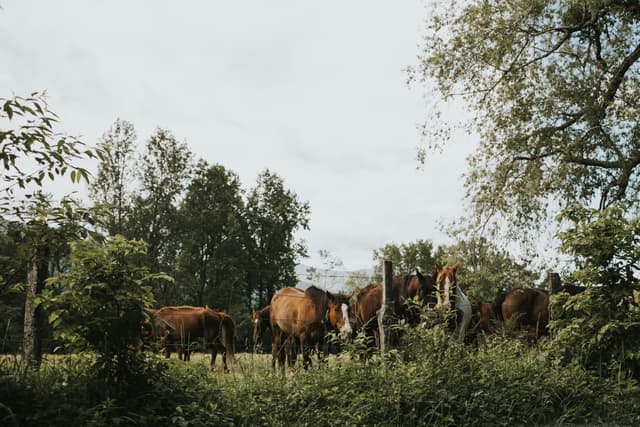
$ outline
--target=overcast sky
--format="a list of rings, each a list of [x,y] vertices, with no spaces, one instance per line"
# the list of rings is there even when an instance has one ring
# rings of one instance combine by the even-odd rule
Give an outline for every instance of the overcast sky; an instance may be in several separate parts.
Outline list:
[[[427,12],[423,1],[230,1],[64,1],[0,0],[0,98],[46,90],[51,108],[60,116],[61,129],[93,145],[118,116],[135,124],[141,147],[157,126],[171,130],[180,141],[185,141],[196,156],[238,172],[245,189],[253,186],[259,173],[266,167],[284,178],[286,186],[311,203],[311,230],[300,234],[307,242],[311,258],[303,263],[319,264],[318,250],[325,249],[344,261],[345,269],[369,268],[372,264],[372,251],[386,243],[430,239],[436,244],[448,243],[437,224],[462,215],[462,175],[474,141],[461,137],[440,154],[432,154],[421,171],[415,156],[422,141],[417,127],[429,113],[425,95],[419,87],[407,87],[405,68],[416,63]]]

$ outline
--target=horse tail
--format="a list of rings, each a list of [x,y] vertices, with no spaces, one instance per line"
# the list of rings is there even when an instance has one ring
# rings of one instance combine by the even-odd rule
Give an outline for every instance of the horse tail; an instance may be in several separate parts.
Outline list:
[[[234,359],[234,351],[235,329],[235,322],[230,316],[226,315],[222,315],[221,329],[222,337],[223,344],[225,348],[227,360],[228,365],[231,367],[233,363]]]
[[[498,294],[494,300],[491,305],[491,312],[495,314],[496,319],[501,321],[505,321],[502,314],[502,306],[505,300],[507,293],[507,291],[503,289]]]

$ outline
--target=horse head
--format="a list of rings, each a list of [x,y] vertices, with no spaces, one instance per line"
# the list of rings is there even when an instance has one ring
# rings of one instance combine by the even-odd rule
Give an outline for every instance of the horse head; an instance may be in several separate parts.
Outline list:
[[[351,335],[353,331],[350,319],[352,318],[350,311],[349,297],[341,294],[334,294],[327,291],[326,293],[328,303],[327,318],[332,327],[344,334]]]
[[[436,261],[435,266],[437,274],[435,287],[436,289],[437,307],[451,308],[452,305],[451,300],[451,294],[457,285],[456,272],[460,265],[459,261],[452,267],[443,267]]]
[[[258,343],[267,329],[270,329],[270,319],[269,314],[270,306],[268,305],[260,309],[252,308],[252,320],[253,340],[254,346]]]
[[[417,268],[415,276],[416,277],[419,285],[417,288],[417,295],[420,301],[424,302],[426,304],[435,303],[436,285],[435,287],[436,279],[436,275],[432,276],[426,276],[421,273]]]

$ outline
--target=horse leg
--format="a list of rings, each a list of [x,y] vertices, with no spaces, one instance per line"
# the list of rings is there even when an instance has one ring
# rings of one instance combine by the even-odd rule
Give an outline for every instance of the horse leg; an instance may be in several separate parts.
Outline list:
[[[303,367],[306,371],[311,365],[311,358],[310,351],[311,353],[311,348],[310,344],[306,342],[306,338],[305,334],[301,334],[300,337],[300,346],[303,358]]]
[[[211,342],[211,355],[210,370],[212,370],[213,371],[215,367],[215,361],[217,357],[218,349],[214,339]]]

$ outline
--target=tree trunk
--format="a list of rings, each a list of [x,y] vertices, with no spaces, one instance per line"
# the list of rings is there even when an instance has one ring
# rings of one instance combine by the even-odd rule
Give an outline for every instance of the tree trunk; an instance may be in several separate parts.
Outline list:
[[[37,248],[34,248],[31,260],[31,265],[27,275],[27,279],[26,298],[24,316],[23,349],[23,369],[26,370],[30,367],[37,367],[38,361],[36,357],[38,342],[37,320],[36,315],[36,303],[35,299],[38,293],[38,253]]]

